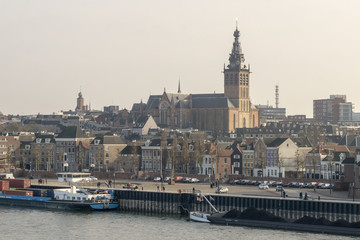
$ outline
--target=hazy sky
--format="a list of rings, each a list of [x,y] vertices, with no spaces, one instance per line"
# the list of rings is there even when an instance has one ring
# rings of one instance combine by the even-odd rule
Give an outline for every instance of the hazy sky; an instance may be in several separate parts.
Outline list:
[[[129,110],[134,102],[147,101],[150,94],[162,94],[164,89],[168,92],[176,92],[180,77],[182,93],[223,93],[223,64],[227,64],[232,45],[236,17],[241,34],[240,40],[247,64],[251,64],[251,99],[254,104],[275,104],[274,86],[279,83],[280,93],[280,107],[287,107],[287,114],[305,114],[312,118],[312,99],[328,98],[330,94],[346,94],[348,101],[355,103],[355,111],[360,112],[360,1],[308,0],[295,1],[285,0],[224,1],[200,0],[99,0],[95,1],[87,0],[0,0],[0,78],[1,84],[0,111],[6,114],[50,113],[75,108],[77,95],[81,86],[86,103],[91,102],[92,108],[99,109],[108,105],[118,105]]]

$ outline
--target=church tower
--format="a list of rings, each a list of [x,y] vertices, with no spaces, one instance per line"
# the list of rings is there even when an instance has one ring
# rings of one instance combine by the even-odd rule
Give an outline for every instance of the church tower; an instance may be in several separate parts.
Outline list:
[[[250,89],[250,69],[245,64],[245,58],[242,52],[241,44],[239,38],[240,34],[237,25],[233,35],[235,37],[229,59],[229,63],[227,67],[224,66],[224,93],[227,98],[229,98],[232,103],[238,110],[238,115],[237,120],[239,124],[238,127],[252,127],[253,124],[251,124],[252,120],[250,117],[251,113],[251,105],[249,93]]]
[[[84,101],[84,99],[82,95],[81,90],[78,95],[77,101],[77,105],[75,111],[76,112],[81,112],[85,110]]]

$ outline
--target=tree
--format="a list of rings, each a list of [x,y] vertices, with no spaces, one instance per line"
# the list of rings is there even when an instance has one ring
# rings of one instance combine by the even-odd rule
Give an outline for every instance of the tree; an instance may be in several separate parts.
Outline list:
[[[278,153],[278,163],[279,173],[279,177],[282,178],[283,176],[283,172],[282,174],[281,169],[284,165],[284,160],[282,156],[281,152],[279,152],[279,149],[277,149]]]
[[[184,136],[182,146],[182,162],[184,173],[188,173],[189,156],[188,141],[188,139],[185,133]]]
[[[194,154],[195,160],[197,164],[198,167],[199,165],[199,169],[198,173],[203,174],[203,167],[202,169],[203,164],[204,146],[204,145],[203,141],[199,140],[196,140],[195,143],[194,150]]]
[[[296,174],[297,178],[300,178],[301,175],[300,172],[301,171],[304,169],[305,161],[303,154],[302,155],[299,149],[298,148],[295,154],[296,160],[295,158],[296,168]]]
[[[310,153],[312,153],[311,156],[311,163],[313,168],[313,172],[312,179],[316,179],[316,173],[317,157],[317,153],[316,148]]]
[[[98,170],[99,173],[101,170],[102,151],[101,146],[96,146],[95,149],[95,160]]]
[[[47,163],[46,170],[48,171],[52,170],[51,165],[52,154],[53,146],[50,144],[49,143],[46,147]]]
[[[115,161],[115,170],[117,171],[121,171],[123,165],[123,161],[124,161],[123,157],[121,153],[121,151],[118,147],[117,152],[117,157]]]
[[[9,168],[9,173],[11,168],[13,157],[12,155],[13,151],[12,147],[9,145],[8,144],[6,155],[7,164]]]
[[[167,165],[168,159],[167,142],[167,134],[164,130],[161,137],[161,142],[160,146],[161,156],[160,165],[161,163],[160,170],[161,177],[163,177],[163,173]]]
[[[178,145],[177,141],[177,137],[176,133],[174,133],[173,138],[173,142],[171,152],[172,163],[171,178],[171,182],[174,177],[175,173],[175,166],[177,163],[177,145]]]
[[[41,149],[39,144],[34,143],[33,145],[32,152],[33,159],[35,160],[35,171],[38,171],[39,169],[41,154]],[[30,170],[32,167],[33,166],[30,166]]]
[[[25,154],[26,150],[24,148],[20,148],[20,160],[21,158],[20,162],[21,160],[20,166],[21,164],[22,169],[25,169],[25,165],[26,159]]]
[[[134,143],[131,147],[131,152],[132,166],[132,170],[133,174],[137,174],[137,170],[136,166],[138,166],[138,160],[137,145],[135,144]]]
[[[85,150],[82,144],[82,142],[80,142],[78,146],[78,150],[77,154],[78,154],[77,160],[78,158],[78,170],[81,171],[85,168]]]
[[[63,171],[63,167],[64,153],[64,149],[63,147],[59,147],[58,152],[58,165],[57,163],[58,167],[58,170]]]

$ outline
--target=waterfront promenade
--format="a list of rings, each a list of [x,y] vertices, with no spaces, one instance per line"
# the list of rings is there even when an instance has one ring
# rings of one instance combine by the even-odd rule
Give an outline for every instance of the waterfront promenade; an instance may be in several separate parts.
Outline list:
[[[319,195],[321,200],[348,201],[353,201],[353,199],[348,197],[348,192],[344,191],[331,191],[328,189],[316,189],[316,190],[305,188],[284,188],[288,199],[298,199],[301,191],[303,195],[307,193],[310,199],[318,200]],[[221,184],[221,186],[227,186],[230,192],[220,195],[239,196],[245,196],[268,197],[281,198],[281,192],[276,192],[274,187],[267,190],[260,190],[257,186],[239,185]],[[174,185],[170,185],[164,182],[165,192],[172,193],[178,193],[180,188],[182,192],[192,192],[192,189],[200,190],[204,194],[215,194],[216,187],[210,188],[210,183],[177,183]],[[138,191],[144,191],[157,192],[159,187],[159,191],[162,191],[160,182],[123,179],[116,179],[114,184],[114,180],[112,180],[113,184],[112,188],[123,190],[123,185],[130,183],[134,184],[138,186]],[[100,180],[84,183],[79,183],[78,186],[91,187],[97,187],[97,182],[101,183],[100,188],[108,188],[105,184],[105,180]],[[69,183],[60,183],[55,179],[47,179],[47,185],[64,186],[69,186]],[[38,179],[32,179],[32,185],[38,185]],[[360,201],[355,199],[355,203]]]

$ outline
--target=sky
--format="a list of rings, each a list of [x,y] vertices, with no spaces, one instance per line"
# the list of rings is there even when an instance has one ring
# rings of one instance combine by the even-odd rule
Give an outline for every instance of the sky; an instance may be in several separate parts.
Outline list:
[[[92,109],[103,109],[103,106],[117,105],[121,108],[131,109],[133,103],[146,102],[151,94],[158,94],[176,92],[180,78],[182,93],[224,93],[222,66],[227,65],[237,19],[241,35],[240,39],[246,63],[251,65],[250,94],[252,104],[267,104],[275,106],[275,85],[279,84],[280,102],[279,107],[286,107],[288,115],[303,114],[312,117],[313,99],[326,99],[332,94],[347,94],[347,100],[353,103],[355,112],[360,112],[360,13],[360,0],[303,0],[299,1],[279,0],[256,0],[252,1],[234,0],[131,0],[0,0],[0,111],[5,114],[49,114],[63,110],[75,109],[78,92],[82,91],[86,104],[91,104]]]

